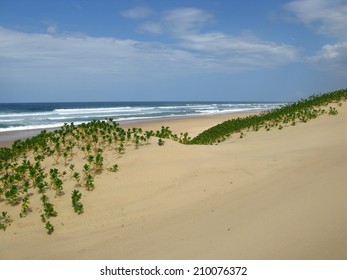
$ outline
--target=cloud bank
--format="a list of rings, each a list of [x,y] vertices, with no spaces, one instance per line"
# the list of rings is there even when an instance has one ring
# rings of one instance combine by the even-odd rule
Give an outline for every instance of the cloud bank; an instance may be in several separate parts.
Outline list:
[[[138,76],[186,75],[197,73],[237,72],[251,69],[273,67],[283,64],[291,63],[299,57],[299,49],[293,46],[264,40],[253,35],[230,35],[216,31],[203,31],[213,25],[214,16],[204,10],[195,8],[184,8],[167,11],[161,14],[158,20],[149,22],[148,17],[153,13],[149,8],[139,7],[125,11],[121,15],[132,20],[142,20],[140,24],[143,31],[159,35],[164,33],[172,38],[172,43],[162,43],[159,38],[154,37],[153,42],[145,42],[107,37],[95,37],[86,35],[66,34],[59,34],[58,26],[48,26],[46,34],[40,33],[26,33],[0,27],[0,71],[5,74],[10,68],[15,75],[30,76],[35,72],[44,76],[49,72],[61,75],[82,75],[87,73],[91,74],[112,75],[117,79],[124,78],[132,76],[135,80]]]

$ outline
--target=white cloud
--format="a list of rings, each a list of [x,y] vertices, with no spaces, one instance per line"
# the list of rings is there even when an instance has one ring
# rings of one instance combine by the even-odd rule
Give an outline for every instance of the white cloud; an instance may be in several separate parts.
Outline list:
[[[347,5],[347,1],[343,0],[296,0],[287,4],[285,7],[294,14],[296,18],[308,27],[328,37],[337,39],[334,44],[326,44],[313,56],[308,59],[312,62],[319,63],[318,67],[323,68],[336,69],[334,70],[347,72]],[[321,63],[325,63],[322,67]]]
[[[153,12],[149,7],[143,6],[138,6],[133,8],[122,12],[121,15],[124,17],[132,19],[143,19],[147,18],[154,13]]]
[[[140,31],[160,35],[171,36],[170,45],[158,42],[144,42],[133,40],[125,40],[107,37],[96,37],[80,34],[60,34],[55,24],[47,21],[43,22],[47,25],[47,34],[19,32],[0,27],[0,72],[4,81],[8,76],[30,79],[30,77],[38,78],[58,76],[62,78],[80,77],[80,80],[98,77],[107,78],[113,82],[118,80],[122,82],[127,81],[135,82],[141,79],[178,76],[196,73],[214,73],[237,72],[250,69],[266,68],[294,62],[299,58],[300,50],[293,46],[266,41],[250,33],[233,36],[220,32],[208,31],[214,21],[214,16],[204,10],[193,8],[184,8],[167,11],[161,15],[157,21],[150,21],[146,19],[153,11],[143,7],[138,7],[123,13],[124,16],[134,19],[142,19]]]
[[[235,62],[249,66],[275,66],[279,64],[293,62],[298,58],[300,50],[295,47],[288,45],[269,42],[260,39],[254,36],[228,36],[223,33],[214,32],[214,33],[197,34],[187,35],[182,38],[183,39],[181,43],[185,48],[200,51],[226,59]]]
[[[10,72],[16,75],[31,76],[36,74],[44,76],[51,72],[61,76],[98,74],[110,76],[116,79],[138,79],[142,77],[157,77],[165,75],[178,75],[204,71],[200,66],[204,63],[205,59],[185,50],[168,47],[159,43],[150,43],[131,40],[122,40],[114,38],[96,37],[79,35],[37,34],[19,32],[0,27],[0,71],[6,75]],[[210,65],[208,71],[216,71],[218,66]]]
[[[323,34],[341,39],[347,39],[347,16],[346,18],[347,10],[347,2],[344,0],[297,0],[289,3],[285,6],[289,11],[293,12],[296,17],[307,26],[312,28]]]
[[[140,27],[140,30],[146,32],[147,32],[158,35],[159,34],[161,34],[163,32],[162,27],[159,23],[155,22],[147,21],[143,23],[142,23]]]
[[[47,27],[47,32],[51,34],[52,34],[56,33],[58,29],[57,28],[56,26],[51,26],[53,25]]]
[[[344,56],[347,52],[346,53],[347,47],[347,42],[342,42],[344,43],[339,43],[332,45],[328,44],[323,46],[319,56],[316,58],[320,59],[324,58],[329,59],[337,59]]]
[[[213,15],[201,9],[193,8],[179,8],[181,9],[176,9],[166,12],[162,18],[162,22],[165,27],[168,31],[177,35],[181,35],[189,33],[195,33],[200,31],[206,24],[211,23],[213,19]]]
[[[210,61],[219,62],[225,71],[227,65],[233,69],[242,69],[262,66],[266,67],[293,62],[298,58],[300,51],[298,48],[284,44],[279,44],[262,40],[254,35],[250,32],[237,36],[231,36],[221,32],[209,32],[205,31],[214,21],[213,15],[201,9],[195,8],[181,8],[164,12],[158,21],[144,22],[140,27],[142,31],[146,31],[156,35],[166,34],[173,37],[176,41],[176,46],[200,56],[206,58]]]
[[[171,35],[173,35],[177,37],[182,35],[200,32],[202,28],[206,27],[209,23],[213,22],[213,15],[203,10],[196,8],[178,8],[180,9],[175,9],[164,12],[157,20],[145,21],[140,26],[140,30],[148,32],[154,34],[161,34],[165,33]]]
[[[323,68],[323,69],[331,71],[332,69],[341,74],[343,73],[347,74],[347,42],[339,42],[341,43],[331,44],[327,44],[323,46],[319,52],[315,55],[309,58],[310,61],[319,65],[321,65],[321,63],[325,64]]]
[[[48,34],[53,34],[58,32],[58,28],[57,25],[50,20],[46,19],[42,20],[42,23],[47,26],[46,30]]]

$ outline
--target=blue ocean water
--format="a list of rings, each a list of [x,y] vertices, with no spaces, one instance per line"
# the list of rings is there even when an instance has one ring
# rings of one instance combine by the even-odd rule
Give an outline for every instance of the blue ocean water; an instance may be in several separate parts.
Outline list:
[[[37,129],[43,129],[59,127],[65,123],[69,123],[73,122],[77,124],[94,120],[102,120],[106,118],[112,118],[121,123],[134,123],[142,121],[157,119],[187,117],[192,116],[251,111],[259,111],[273,109],[285,103],[259,102],[70,102],[68,103],[0,103],[0,132],[11,131]]]

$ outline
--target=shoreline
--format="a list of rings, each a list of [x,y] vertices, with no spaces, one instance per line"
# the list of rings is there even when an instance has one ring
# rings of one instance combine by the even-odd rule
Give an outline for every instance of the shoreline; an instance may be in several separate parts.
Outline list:
[[[250,115],[257,114],[264,111],[253,110],[253,111],[227,113],[223,113],[206,115],[182,116],[170,117],[151,119],[144,119],[135,121],[123,122],[119,122],[121,127],[127,129],[127,128],[138,127],[147,130],[151,130],[160,129],[161,126],[168,126],[173,129],[178,133],[182,132],[183,133],[187,131],[177,131],[181,127],[187,130],[192,130],[192,126],[183,124],[188,121],[189,122],[201,120],[205,120],[207,124],[212,124],[196,134],[196,135],[206,129],[212,126],[220,123],[229,119],[240,117],[245,117]],[[60,127],[50,127],[52,128],[38,129],[16,130],[10,131],[6,131],[0,132],[0,147],[5,147],[10,148],[15,140],[21,140],[33,137],[37,135],[42,131],[45,130],[48,132],[52,132],[55,130],[60,129]]]

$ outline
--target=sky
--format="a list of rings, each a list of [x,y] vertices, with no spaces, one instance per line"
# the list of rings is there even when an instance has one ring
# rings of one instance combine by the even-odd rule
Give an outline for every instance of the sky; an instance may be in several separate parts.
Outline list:
[[[61,102],[84,101],[291,101],[347,87],[347,0],[266,0],[262,1],[228,0],[59,0],[0,0],[0,103],[11,102]]]

